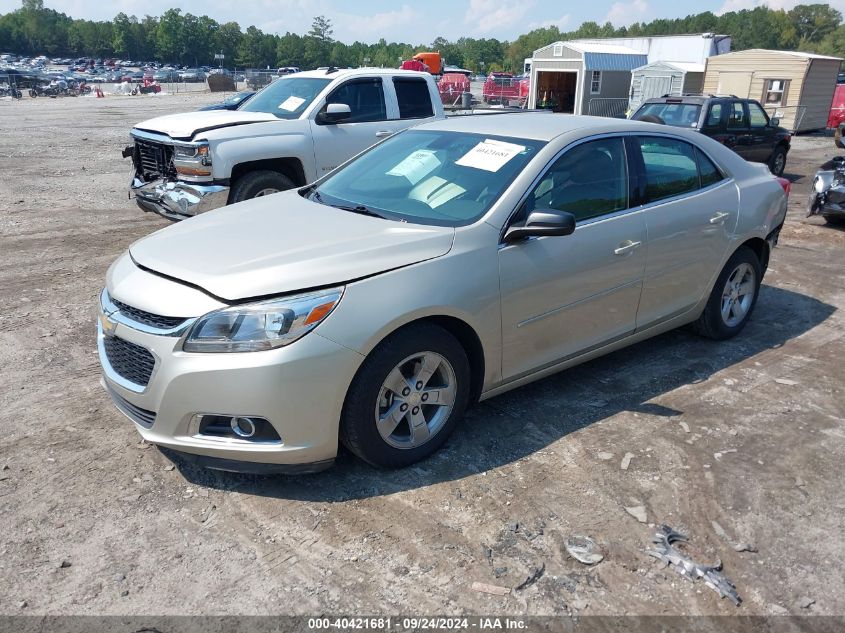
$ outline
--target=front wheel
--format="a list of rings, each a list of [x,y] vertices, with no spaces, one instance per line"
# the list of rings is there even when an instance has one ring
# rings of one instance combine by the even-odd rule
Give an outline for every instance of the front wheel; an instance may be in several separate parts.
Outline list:
[[[230,203],[235,203],[258,197],[269,195],[294,188],[295,184],[286,176],[278,172],[267,170],[261,170],[248,173],[237,179],[230,196]]]
[[[762,275],[760,263],[755,252],[746,246],[742,246],[732,255],[719,275],[706,305],[699,319],[693,323],[694,330],[701,335],[716,340],[726,340],[738,334],[746,324],[756,304]]]
[[[349,389],[342,413],[340,436],[342,442],[357,456],[375,466],[391,468],[404,467],[424,459],[436,451],[447,439],[464,413],[470,394],[470,371],[468,359],[462,346],[449,332],[433,324],[420,323],[405,328],[388,337],[371,352],[359,370]]]

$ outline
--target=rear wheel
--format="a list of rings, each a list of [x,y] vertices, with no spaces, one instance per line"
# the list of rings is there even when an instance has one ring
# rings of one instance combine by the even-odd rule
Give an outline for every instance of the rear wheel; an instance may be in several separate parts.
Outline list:
[[[407,466],[428,457],[444,443],[462,416],[469,400],[470,370],[466,354],[459,342],[448,332],[433,324],[421,323],[404,328],[386,339],[370,353],[351,384],[344,406],[341,423],[341,441],[360,458],[376,466],[394,468]]]
[[[267,170],[260,170],[247,173],[239,178],[232,189],[230,202],[234,203],[258,197],[269,195],[293,188],[295,184],[286,176],[278,172]]]
[[[770,171],[774,175],[779,177],[782,176],[785,170],[787,152],[783,146],[777,146],[775,149],[768,163]]]
[[[723,340],[733,337],[741,331],[749,319],[756,304],[761,278],[761,265],[754,251],[743,245],[732,255],[718,277],[704,310],[698,320],[693,323],[694,330],[701,335],[716,340]]]

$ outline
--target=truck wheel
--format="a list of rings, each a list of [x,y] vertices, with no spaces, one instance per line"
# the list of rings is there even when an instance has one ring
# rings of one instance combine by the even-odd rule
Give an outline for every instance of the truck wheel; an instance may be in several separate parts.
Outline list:
[[[769,161],[769,168],[772,174],[779,177],[783,175],[786,163],[786,149],[782,146],[777,146],[774,151]]]
[[[294,188],[296,185],[286,176],[278,172],[267,170],[248,172],[239,178],[232,189],[230,197],[230,203],[235,203],[267,195]]]

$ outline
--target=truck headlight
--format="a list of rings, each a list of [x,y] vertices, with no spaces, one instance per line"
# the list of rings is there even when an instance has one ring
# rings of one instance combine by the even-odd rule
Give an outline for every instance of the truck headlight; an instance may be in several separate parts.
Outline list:
[[[343,291],[342,287],[266,301],[235,306],[212,312],[198,319],[189,332],[183,344],[183,352],[248,352],[268,350],[287,345],[297,340],[312,330],[329,315],[342,297]]]
[[[210,150],[207,141],[193,144],[178,144],[174,146],[173,164],[177,173],[184,176],[195,177],[210,177],[212,173],[211,167],[212,163]]]

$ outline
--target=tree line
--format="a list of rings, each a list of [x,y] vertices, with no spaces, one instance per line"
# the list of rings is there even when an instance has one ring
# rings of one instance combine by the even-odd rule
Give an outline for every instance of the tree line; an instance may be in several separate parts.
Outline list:
[[[717,15],[707,12],[676,19],[661,19],[618,28],[609,23],[584,22],[575,31],[563,32],[555,26],[536,29],[509,42],[492,39],[463,37],[453,41],[440,37],[429,43],[407,44],[381,40],[373,44],[358,42],[347,44],[334,40],[331,20],[323,16],[315,17],[311,29],[304,35],[289,32],[284,35],[265,33],[254,25],[242,30],[237,22],[220,23],[207,15],[197,16],[173,7],[159,16],[129,16],[121,11],[111,22],[75,19],[44,6],[43,0],[22,0],[21,9],[0,16],[0,52],[67,57],[92,56],[198,65],[216,65],[215,54],[223,53],[226,66],[262,68],[267,67],[298,66],[304,69],[322,66],[373,66],[394,67],[420,50],[438,50],[448,63],[477,72],[498,70],[521,71],[524,59],[538,49],[555,41],[583,38],[661,35],[712,32],[732,36],[732,50],[755,48],[806,51],[845,57],[845,29],[840,12],[826,4],[799,5],[788,11],[771,9],[765,6]]]

